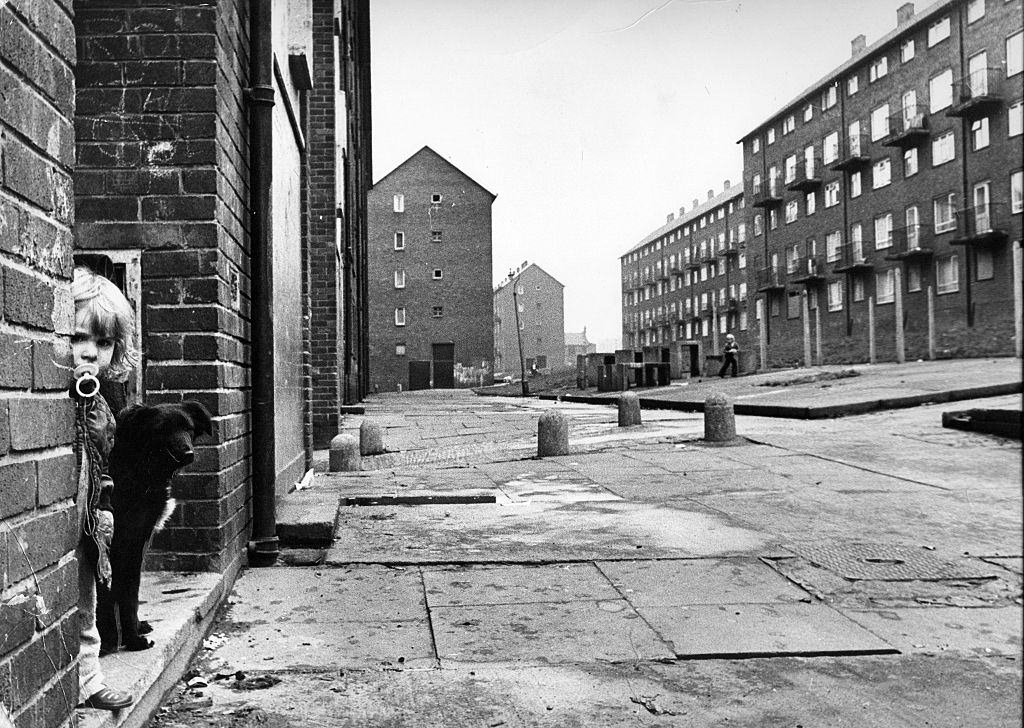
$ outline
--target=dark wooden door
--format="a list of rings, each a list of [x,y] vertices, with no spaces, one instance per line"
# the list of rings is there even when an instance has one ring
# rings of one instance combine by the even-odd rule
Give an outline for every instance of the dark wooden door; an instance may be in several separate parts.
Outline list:
[[[455,384],[454,375],[454,343],[433,343],[432,349],[434,388],[454,388]]]

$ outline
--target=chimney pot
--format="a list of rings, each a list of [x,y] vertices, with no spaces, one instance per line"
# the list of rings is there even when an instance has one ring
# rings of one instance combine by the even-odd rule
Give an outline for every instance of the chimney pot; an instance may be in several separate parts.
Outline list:
[[[693,201],[693,207],[694,209],[698,207],[699,205],[699,200],[696,198],[694,198]]]
[[[725,179],[724,182],[723,189],[726,190],[730,189],[731,183],[729,179]]]
[[[710,188],[707,192],[707,199],[709,200],[713,199],[714,195],[714,190]]]
[[[685,213],[685,205],[679,207],[679,217],[683,217]]]
[[[851,40],[851,56],[855,57],[863,52],[866,48],[866,37],[864,34],[860,34]]]
[[[669,213],[667,214],[666,223],[672,222],[674,219],[674,213]]]
[[[900,25],[910,20],[914,14],[914,5],[912,2],[908,2],[897,9],[897,24]]]

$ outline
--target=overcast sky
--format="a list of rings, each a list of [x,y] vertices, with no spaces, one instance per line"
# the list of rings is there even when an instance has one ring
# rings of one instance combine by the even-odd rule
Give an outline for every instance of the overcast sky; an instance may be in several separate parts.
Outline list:
[[[497,196],[493,209],[494,283],[525,260],[538,264],[565,285],[565,328],[573,332],[584,328],[602,351],[618,347],[621,331],[619,256],[665,222],[666,215],[742,176],[742,154],[735,141],[850,56],[850,39],[863,32],[870,44],[895,27],[896,11],[902,0],[434,0],[371,0],[374,181],[427,144]],[[932,3],[917,2],[919,11]]]

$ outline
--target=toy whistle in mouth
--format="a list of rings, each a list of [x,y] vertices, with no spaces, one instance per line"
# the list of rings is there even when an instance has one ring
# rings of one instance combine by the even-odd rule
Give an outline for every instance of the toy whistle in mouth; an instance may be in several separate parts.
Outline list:
[[[91,363],[84,363],[74,368],[75,390],[80,397],[87,398],[93,398],[99,391],[100,387],[100,383],[96,375],[98,374],[98,365]]]

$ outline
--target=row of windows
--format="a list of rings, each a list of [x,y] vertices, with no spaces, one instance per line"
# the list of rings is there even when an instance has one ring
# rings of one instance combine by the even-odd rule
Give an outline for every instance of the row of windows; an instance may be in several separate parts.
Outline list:
[[[687,297],[678,302],[681,310],[687,313],[699,310],[707,310],[712,304],[725,308],[730,301],[743,302],[747,301],[748,291],[746,282],[719,288],[717,292],[713,290],[704,292],[697,296]],[[671,315],[677,312],[677,302],[671,302],[667,307],[663,305],[655,308],[634,312],[627,315],[636,320],[649,320],[667,313]]]
[[[623,259],[623,263],[634,262],[653,254],[666,246],[702,229],[716,220],[724,220],[726,213],[731,214],[736,210],[745,208],[745,200],[741,197],[700,217],[692,222],[670,232],[663,237],[653,242],[641,249],[627,254]]]
[[[981,52],[968,59],[968,74],[964,82],[964,89],[972,97],[985,95],[988,91],[988,84],[994,77],[988,63],[987,52]],[[934,113],[951,105],[953,94],[953,72],[951,68],[929,79],[929,110]],[[1010,78],[1024,71],[1024,32],[1016,32],[1005,40],[1005,75]],[[886,56],[881,56],[871,63],[868,70],[868,82],[875,82],[888,74],[888,61]],[[823,110],[831,108],[837,103],[836,85],[831,85],[823,94],[821,104]],[[909,39],[901,45],[901,59],[904,64],[915,58],[914,39]],[[939,41],[948,37],[949,17],[931,26],[929,30],[929,47],[934,46],[932,28],[945,29],[945,35],[938,33]],[[784,118],[781,127],[783,137],[796,130],[796,114]],[[851,75],[846,82],[847,95],[852,96],[859,91],[859,75]],[[813,103],[804,107],[803,118],[804,123],[812,121],[814,113]],[[754,137],[751,141],[751,154],[758,154],[761,150],[761,137]],[[766,141],[769,146],[777,140],[774,126],[766,130]],[[903,109],[917,109],[916,92],[909,91],[916,96],[909,105],[904,94]]]
[[[401,269],[394,271],[394,288],[401,289],[406,287],[407,279],[407,275],[405,269]],[[435,268],[432,272],[432,280],[443,280],[443,270],[439,268]]]
[[[394,234],[394,250],[398,251],[405,250],[406,246],[406,235],[404,231],[396,231]],[[430,232],[430,242],[435,243],[443,243],[443,232],[435,229]]]
[[[662,342],[675,341],[679,338],[689,341],[695,337],[709,337],[713,335],[713,328],[715,321],[711,316],[697,320],[674,324],[668,336],[661,335],[657,329],[650,331],[640,331],[639,336],[631,335],[626,336],[630,342],[637,342],[642,346]],[[717,319],[719,334],[729,333],[734,327],[742,331],[746,331],[748,327],[748,315],[745,310],[734,314],[720,314]]]
[[[395,326],[405,326],[407,323],[407,311],[406,307],[396,307],[394,310],[394,320]],[[433,306],[431,309],[431,318],[442,318],[444,315],[444,310],[443,306]]]
[[[405,195],[400,193],[393,195],[393,211],[399,213],[404,212],[405,206]],[[439,205],[443,200],[443,195],[438,193],[431,193],[429,197],[431,205]]]
[[[695,271],[686,271],[681,275],[670,275],[667,285],[662,281],[644,286],[636,291],[635,297],[631,291],[625,294],[628,300],[633,303],[648,300],[655,296],[660,296],[665,293],[693,285],[696,285],[698,281],[704,282],[719,276],[726,276],[729,270],[725,264],[720,265],[715,262],[703,264]],[[740,253],[735,269],[742,270],[746,268],[746,253]]]

